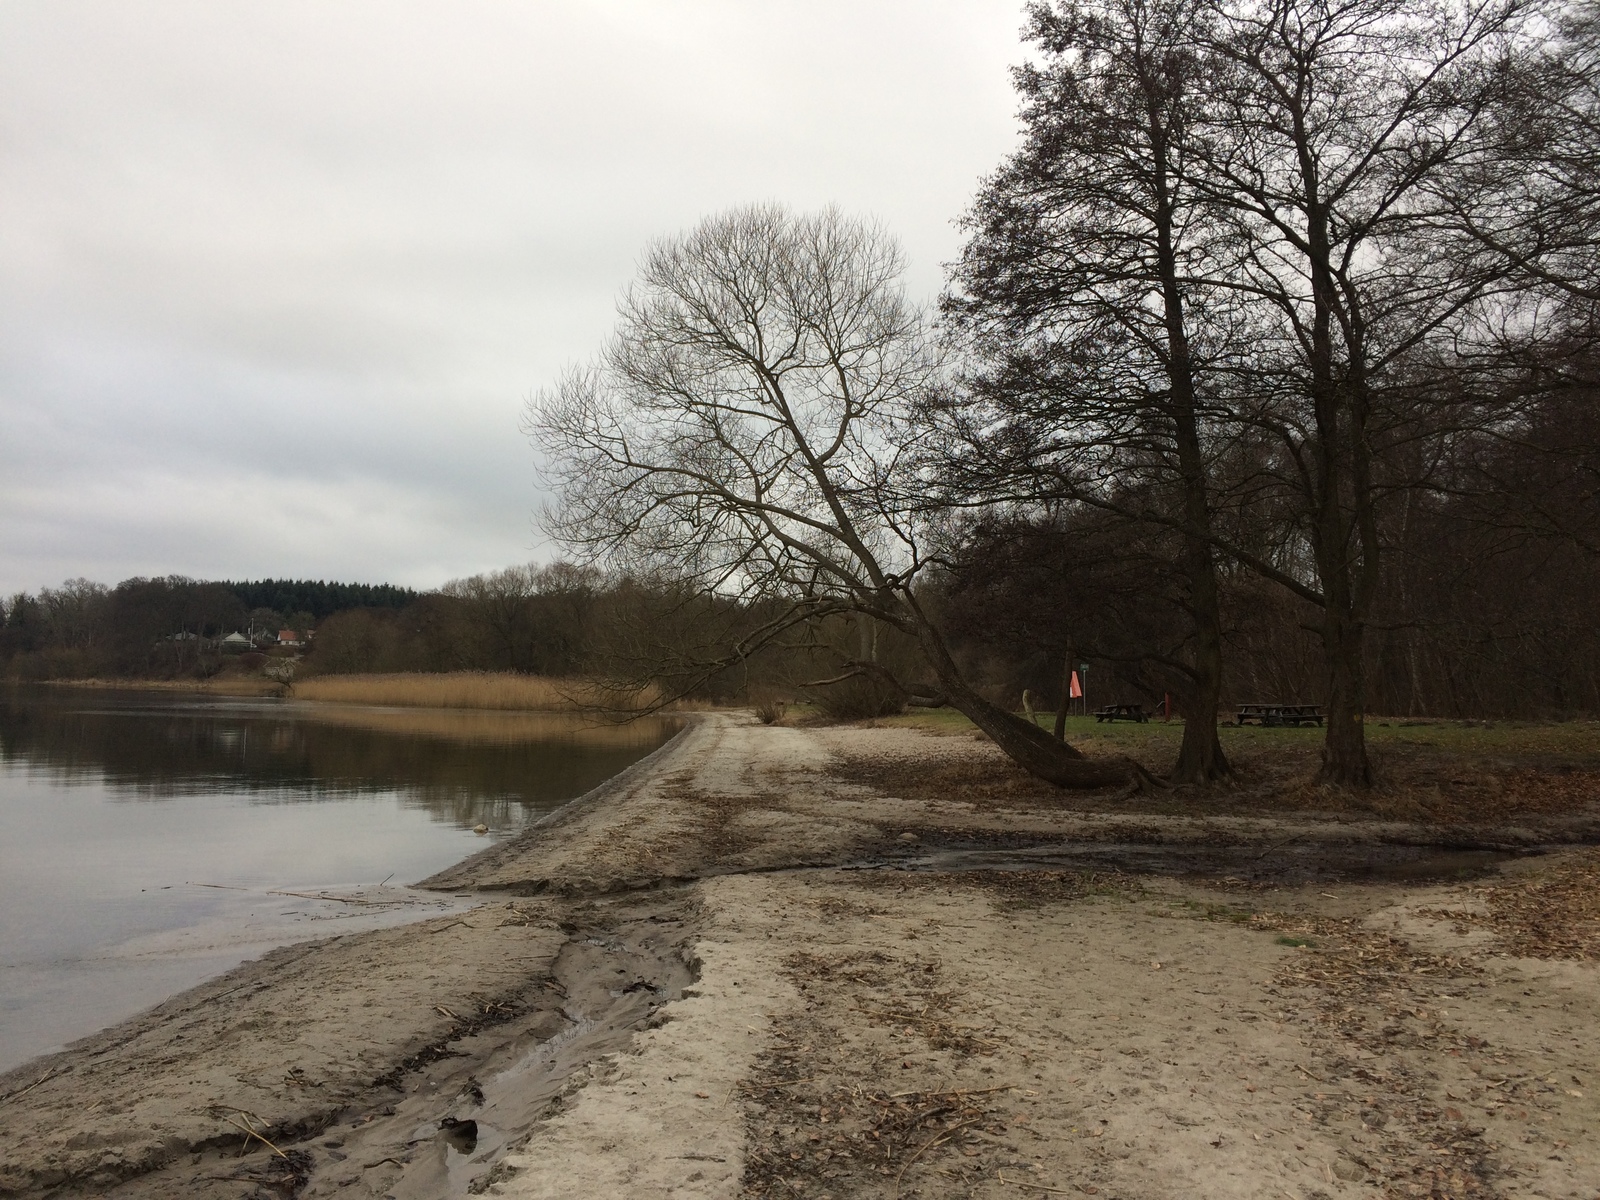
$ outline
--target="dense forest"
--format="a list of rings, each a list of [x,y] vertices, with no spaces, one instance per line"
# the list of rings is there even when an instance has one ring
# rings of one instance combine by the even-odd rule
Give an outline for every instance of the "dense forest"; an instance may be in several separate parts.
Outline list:
[[[257,581],[225,582],[221,584],[235,595],[248,609],[265,609],[287,614],[306,613],[314,620],[320,620],[335,613],[356,608],[377,608],[400,609],[416,601],[419,595],[415,590],[388,584],[351,584],[321,581],[265,579]]]

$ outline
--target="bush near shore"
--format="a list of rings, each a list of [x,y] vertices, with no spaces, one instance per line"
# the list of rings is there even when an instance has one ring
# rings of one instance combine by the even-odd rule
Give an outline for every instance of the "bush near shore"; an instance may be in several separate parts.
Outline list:
[[[295,699],[372,705],[499,710],[581,711],[599,709],[615,711],[641,711],[659,704],[660,696],[654,688],[617,688],[594,680],[537,676],[505,672],[455,672],[330,675],[295,681],[289,693]]]

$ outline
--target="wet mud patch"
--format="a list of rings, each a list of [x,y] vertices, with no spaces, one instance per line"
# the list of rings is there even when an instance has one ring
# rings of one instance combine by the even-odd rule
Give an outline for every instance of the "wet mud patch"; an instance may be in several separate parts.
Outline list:
[[[13,1173],[0,1176],[0,1194],[155,1200],[177,1195],[203,1200],[298,1200],[337,1195],[433,1200],[479,1194],[507,1175],[502,1160],[552,1115],[666,1005],[681,997],[696,971],[692,950],[700,913],[691,897],[656,897],[647,904],[625,901],[578,904],[507,905],[479,908],[459,934],[447,923],[422,937],[461,937],[464,954],[471,939],[491,938],[498,947],[523,936],[551,948],[529,960],[530,973],[509,990],[449,996],[421,985],[404,1003],[384,994],[381,979],[368,994],[373,1006],[405,1003],[427,996],[427,1020],[440,1031],[410,1042],[354,1085],[342,1085],[313,1063],[328,1035],[313,1024],[298,1033],[211,1025],[209,1011],[200,1003],[180,1018],[181,1041],[150,1070],[159,1077],[165,1063],[182,1062],[183,1047],[208,1038],[267,1038],[261,1058],[277,1064],[216,1082],[218,1101],[208,1106],[194,1067],[152,1089],[173,1112],[200,1110],[192,1135],[169,1136],[138,1161],[104,1136],[105,1152],[77,1171],[45,1149],[32,1168],[32,1182],[8,1162]],[[85,1130],[96,1131],[102,1120],[94,1103],[80,1119]],[[171,1125],[168,1108],[151,1108],[143,1120]],[[412,954],[413,973],[427,971]],[[108,1104],[101,1113],[126,1111]]]
[[[470,1024],[463,1024],[461,1037],[424,1061],[404,1064],[386,1083],[392,1101],[329,1130],[303,1194],[307,1198],[356,1191],[403,1200],[424,1200],[482,1194],[510,1175],[501,1159],[523,1146],[541,1122],[559,1113],[570,1095],[588,1081],[601,1057],[625,1049],[638,1029],[645,1027],[659,1009],[680,997],[695,975],[687,947],[693,911],[683,902],[640,910],[626,905],[584,904],[561,915],[567,939],[524,1014],[485,1011],[478,1021],[498,1015],[507,1023],[504,1036],[488,1040]],[[511,906],[507,921],[529,920],[530,912]]]
[[[926,830],[917,848],[904,851],[891,864],[896,871],[936,873],[1042,871],[1100,877],[1154,875],[1226,880],[1273,886],[1347,882],[1455,882],[1495,874],[1501,864],[1525,853],[1508,849],[1296,838],[1268,844],[1213,841],[1039,841],[1004,835],[987,841],[958,834],[947,845],[936,831]]]
[[[957,890],[982,892],[1001,910],[1033,909],[1048,903],[1082,900],[1094,896],[1120,895],[1127,898],[1143,891],[1137,880],[1126,874],[1086,871],[1066,871],[1041,867],[1037,869],[910,870],[863,872],[845,877],[861,888],[888,893],[904,893],[916,891],[942,891],[953,895]]]

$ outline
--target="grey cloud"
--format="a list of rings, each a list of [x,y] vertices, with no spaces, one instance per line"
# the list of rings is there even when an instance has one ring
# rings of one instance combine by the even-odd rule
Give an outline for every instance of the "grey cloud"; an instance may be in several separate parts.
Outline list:
[[[603,339],[643,243],[735,203],[776,198],[801,208],[832,202],[882,217],[908,244],[915,291],[931,296],[959,242],[950,223],[1014,136],[1007,64],[1016,60],[1017,0],[923,3],[544,2],[189,3],[56,0],[0,6],[0,405],[0,590],[170,570],[205,576],[314,575],[421,585],[546,553],[532,530],[534,456],[515,429],[522,399]]]

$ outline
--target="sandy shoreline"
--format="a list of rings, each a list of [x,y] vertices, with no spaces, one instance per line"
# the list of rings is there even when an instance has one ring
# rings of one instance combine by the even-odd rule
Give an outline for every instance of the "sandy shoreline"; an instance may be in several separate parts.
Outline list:
[[[427,886],[474,895],[477,907],[432,921],[285,947],[57,1054],[0,1077],[0,1195],[33,1196],[854,1196],[1593,1196],[1600,1187],[1600,1077],[1600,858],[1584,847],[1502,862],[1499,874],[1455,884],[1343,878],[1358,860],[1411,861],[1429,841],[1467,851],[1593,839],[1594,819],[1455,831],[1303,814],[1251,817],[1012,806],[864,785],[847,764],[897,756],[983,763],[992,746],[901,729],[786,729],[705,715],[666,747],[538,828],[435,876]],[[1199,861],[1217,878],[1174,877],[1172,864]]]

